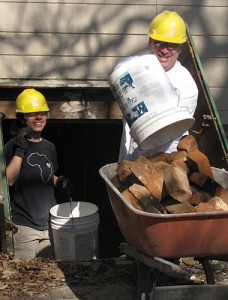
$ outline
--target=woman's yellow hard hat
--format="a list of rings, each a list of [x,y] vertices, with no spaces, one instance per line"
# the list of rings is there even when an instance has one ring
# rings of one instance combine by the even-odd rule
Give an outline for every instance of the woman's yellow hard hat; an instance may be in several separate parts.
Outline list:
[[[42,93],[41,93],[34,89],[26,89],[21,93],[20,93],[16,100],[16,113],[25,113],[38,112],[42,112],[49,111],[49,108],[46,100]]]

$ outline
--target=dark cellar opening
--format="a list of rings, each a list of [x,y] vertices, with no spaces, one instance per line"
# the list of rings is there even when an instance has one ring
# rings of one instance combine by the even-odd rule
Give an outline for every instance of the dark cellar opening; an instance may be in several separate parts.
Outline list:
[[[95,121],[91,120],[87,121],[65,120],[56,120],[50,119],[47,123],[46,128],[41,135],[54,143],[57,149],[59,169],[57,175],[61,174],[70,178],[75,183],[75,190],[72,196],[72,201],[85,201],[93,203],[97,205],[99,209],[99,214],[100,222],[98,230],[98,237],[99,243],[98,248],[99,258],[115,257],[120,255],[118,248],[120,243],[124,240],[120,231],[109,201],[105,183],[99,174],[99,169],[103,166],[110,163],[117,162],[119,150],[119,146],[122,130],[122,124],[121,120],[111,121]],[[4,143],[8,141],[10,137],[10,129],[15,121],[12,119],[4,119],[2,123]],[[59,192],[56,195],[57,203],[69,202],[69,197]]]

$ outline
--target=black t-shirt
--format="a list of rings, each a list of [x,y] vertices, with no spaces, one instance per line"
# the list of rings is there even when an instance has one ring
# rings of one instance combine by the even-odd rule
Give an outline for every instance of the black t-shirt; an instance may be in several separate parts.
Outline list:
[[[49,228],[50,212],[50,208],[56,204],[56,201],[54,195],[54,174],[57,169],[57,154],[54,144],[43,138],[40,142],[29,142],[29,146],[25,156],[23,159],[19,176],[13,187],[10,188],[10,199],[12,216],[12,220],[15,224],[28,226],[40,230],[45,230]],[[6,165],[9,164],[14,154],[16,138],[12,138],[5,146],[5,151]]]

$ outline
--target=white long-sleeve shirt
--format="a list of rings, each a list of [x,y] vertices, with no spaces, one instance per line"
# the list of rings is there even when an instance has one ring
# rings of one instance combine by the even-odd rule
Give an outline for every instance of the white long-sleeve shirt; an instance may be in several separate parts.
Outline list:
[[[188,70],[184,67],[183,67],[179,61],[177,61],[172,69],[166,72],[167,75],[172,84],[178,92],[180,98],[179,102],[185,103],[188,108],[190,115],[193,116],[197,105],[198,93],[198,89],[194,80]],[[119,162],[123,160],[127,160],[134,161],[137,157],[142,156],[147,156],[152,155],[159,152],[163,152],[170,153],[176,151],[178,143],[182,136],[188,134],[188,132],[186,132],[181,136],[170,142],[164,145],[154,148],[150,150],[143,151],[139,150],[138,146],[131,137],[130,133],[130,129],[125,119],[123,119],[123,131],[120,144],[119,158]]]

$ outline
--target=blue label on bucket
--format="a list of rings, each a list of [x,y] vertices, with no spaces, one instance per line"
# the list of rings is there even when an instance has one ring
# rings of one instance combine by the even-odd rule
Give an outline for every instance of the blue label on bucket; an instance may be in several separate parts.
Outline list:
[[[122,77],[120,79],[120,86],[121,86],[123,91],[126,91],[128,87],[135,89],[134,88],[136,87],[130,74],[128,73],[126,74]]]
[[[132,113],[127,113],[127,116],[126,117],[128,125],[130,126],[139,118],[143,115],[148,112],[147,106],[146,106],[144,102],[140,102],[139,104],[132,108]]]
[[[135,97],[131,97],[133,98],[128,97],[127,100],[127,102],[132,104],[136,102],[137,102],[137,98]]]

